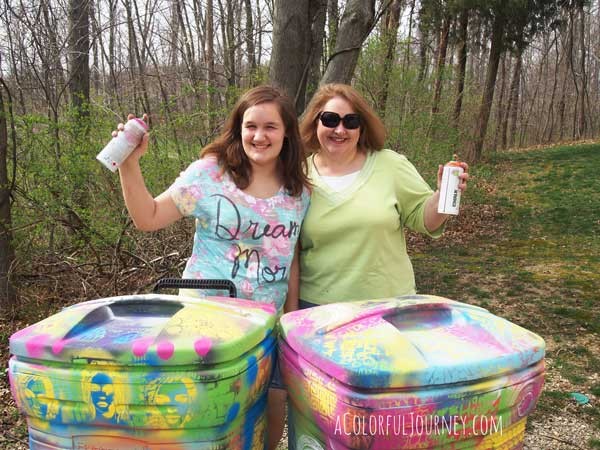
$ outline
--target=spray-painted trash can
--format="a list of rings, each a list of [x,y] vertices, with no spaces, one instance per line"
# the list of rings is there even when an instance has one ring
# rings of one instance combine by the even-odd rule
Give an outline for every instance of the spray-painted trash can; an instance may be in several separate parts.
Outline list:
[[[492,449],[513,450],[522,448],[527,416],[535,406],[543,385],[545,343],[540,337],[481,308],[438,297],[415,295],[382,300],[332,304],[285,314],[281,319],[280,359],[282,375],[289,392],[289,448],[303,450],[334,449]]]
[[[270,305],[236,299],[213,297],[203,299],[154,294],[99,299],[77,304],[14,334],[10,340],[9,373],[12,393],[20,410],[26,415],[29,429],[30,449],[131,450],[263,449],[266,438],[266,394],[274,360],[277,339],[273,332],[276,320],[276,309]]]

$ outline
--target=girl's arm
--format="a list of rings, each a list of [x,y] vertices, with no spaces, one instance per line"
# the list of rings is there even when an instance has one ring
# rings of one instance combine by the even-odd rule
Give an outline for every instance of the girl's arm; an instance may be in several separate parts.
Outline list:
[[[140,144],[128,158],[123,162],[119,168],[119,172],[124,200],[126,206],[135,226],[142,231],[154,231],[164,228],[174,222],[183,217],[177,208],[169,193],[165,192],[154,199],[146,187],[139,163],[139,159],[146,152],[148,144],[148,135],[146,132]]]
[[[300,274],[299,265],[299,241],[294,249],[294,254],[290,268],[290,275],[288,283],[288,290],[284,307],[284,313],[297,310],[299,301],[299,278]]]

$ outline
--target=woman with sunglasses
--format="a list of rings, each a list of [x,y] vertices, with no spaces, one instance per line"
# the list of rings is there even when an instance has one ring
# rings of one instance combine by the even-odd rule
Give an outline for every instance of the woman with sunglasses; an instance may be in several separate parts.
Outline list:
[[[433,192],[414,167],[405,157],[391,150],[384,149],[385,131],[383,123],[360,94],[349,85],[329,84],[319,88],[308,106],[300,126],[300,131],[307,150],[312,153],[308,160],[308,171],[313,187],[310,206],[302,226],[300,241],[300,309],[321,304],[414,294],[416,290],[412,266],[407,254],[404,227],[435,237],[441,236],[447,216],[436,212],[440,191]],[[464,164],[460,190],[465,191],[468,166]],[[438,188],[440,183],[443,166],[439,165]]]

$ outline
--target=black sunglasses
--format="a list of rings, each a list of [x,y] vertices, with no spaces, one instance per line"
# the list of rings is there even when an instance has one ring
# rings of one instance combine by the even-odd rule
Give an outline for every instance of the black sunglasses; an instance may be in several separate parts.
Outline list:
[[[334,128],[338,126],[341,121],[344,127],[350,130],[359,128],[361,124],[361,118],[359,114],[354,113],[345,115],[344,117],[340,117],[339,113],[325,111],[320,113],[319,118],[323,126],[330,128]]]

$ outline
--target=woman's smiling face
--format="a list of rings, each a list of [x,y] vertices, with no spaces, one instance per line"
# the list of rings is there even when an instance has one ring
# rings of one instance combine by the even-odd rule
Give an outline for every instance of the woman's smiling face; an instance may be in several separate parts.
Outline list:
[[[317,137],[320,144],[321,150],[326,152],[333,156],[344,154],[348,154],[358,151],[358,143],[360,135],[360,127],[355,129],[346,129],[341,121],[336,127],[332,128],[325,127],[318,119],[317,126]],[[341,118],[348,114],[357,113],[352,106],[346,99],[336,96],[327,101],[323,106],[322,111],[337,113]]]

